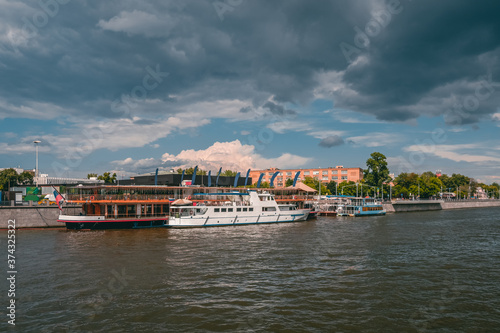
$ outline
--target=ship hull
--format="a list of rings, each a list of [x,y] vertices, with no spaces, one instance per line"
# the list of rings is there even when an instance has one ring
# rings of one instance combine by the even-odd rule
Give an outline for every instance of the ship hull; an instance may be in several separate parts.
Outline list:
[[[59,217],[58,222],[65,223],[67,229],[72,230],[94,230],[117,229],[133,229],[154,228],[167,227],[168,218],[161,218],[157,219],[153,218],[135,219],[107,219],[101,218],[97,219],[75,219],[73,216],[70,220],[63,217]]]
[[[170,217],[168,224],[168,227],[173,228],[182,228],[205,227],[227,226],[242,225],[261,224],[284,223],[306,221],[309,213],[308,211],[302,212],[298,211],[293,214],[282,215],[278,214],[274,215],[250,215],[246,216],[242,215],[226,216],[213,216],[205,217],[201,216],[187,217]]]

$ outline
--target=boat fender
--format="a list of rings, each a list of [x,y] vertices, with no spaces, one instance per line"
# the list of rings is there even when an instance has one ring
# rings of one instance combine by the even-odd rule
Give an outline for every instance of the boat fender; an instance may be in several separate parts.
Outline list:
[[[187,196],[189,197],[186,199],[191,200],[191,196]]]
[[[293,199],[297,199],[297,196],[293,196]]]
[[[94,200],[95,199],[94,196],[90,196],[90,200]]]

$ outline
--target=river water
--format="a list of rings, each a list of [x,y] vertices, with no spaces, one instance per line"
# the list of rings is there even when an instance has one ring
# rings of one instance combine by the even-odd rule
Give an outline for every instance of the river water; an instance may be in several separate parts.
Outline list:
[[[83,231],[68,231],[61,229],[17,230],[17,298],[16,327],[11,331],[28,332],[350,332],[500,332],[500,208],[393,214],[381,217],[352,218],[326,217],[301,223],[195,229],[170,229]],[[6,331],[8,318],[4,315],[0,331]],[[2,233],[1,245],[6,249],[6,233]],[[6,294],[3,278],[2,297]],[[3,257],[1,267],[7,267]]]

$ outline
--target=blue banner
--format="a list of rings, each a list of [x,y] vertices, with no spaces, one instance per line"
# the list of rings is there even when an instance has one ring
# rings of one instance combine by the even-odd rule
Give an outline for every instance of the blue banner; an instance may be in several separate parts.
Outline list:
[[[245,180],[244,186],[246,187],[247,186],[250,170],[251,169],[248,169]]]
[[[218,187],[219,177],[221,173],[222,169],[222,166],[219,170],[218,175],[217,173],[216,183],[216,187]]]
[[[297,180],[300,174],[300,171],[298,171],[295,176],[294,179],[293,183],[293,187],[295,187]]]
[[[183,169],[182,171],[180,183],[179,185],[181,186],[184,178],[184,174],[185,172]]]
[[[195,185],[195,184],[197,169],[198,166],[195,166],[193,173],[191,185]]]
[[[211,187],[211,170],[209,170],[208,175],[208,187]]]
[[[278,171],[274,173],[270,181],[270,187],[274,187],[274,180],[279,173],[279,171]]]
[[[157,186],[158,174],[158,169],[157,167],[155,174],[155,180],[154,185]]]
[[[240,172],[238,172],[235,177],[234,186],[232,187],[236,188],[237,186],[240,175]]]
[[[263,179],[264,173],[261,173],[258,180],[256,187],[259,188],[260,188],[262,177]]]

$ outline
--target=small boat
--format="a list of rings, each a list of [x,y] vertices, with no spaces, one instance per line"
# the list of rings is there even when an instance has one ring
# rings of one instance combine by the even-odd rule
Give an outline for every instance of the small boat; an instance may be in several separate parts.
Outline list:
[[[375,199],[371,198],[351,198],[349,203],[340,205],[337,208],[337,216],[351,216],[356,217],[360,216],[383,215],[387,214],[385,209],[384,209],[382,204]]]
[[[80,230],[84,229],[89,230],[116,229],[134,229],[160,227],[166,227],[168,219],[169,207],[169,200],[152,200],[132,201],[124,203],[118,203],[111,201],[100,200],[96,202],[83,203],[80,215],[59,215],[58,222],[65,223],[67,229]]]
[[[278,204],[275,200],[274,195],[266,192],[259,193],[253,190],[242,192],[218,193],[196,193],[192,196],[199,202],[195,205],[190,205],[172,206],[170,210],[170,214],[167,227],[178,228],[220,226],[252,224],[278,223],[304,221],[307,219],[310,209],[297,209],[296,205],[288,204]]]

